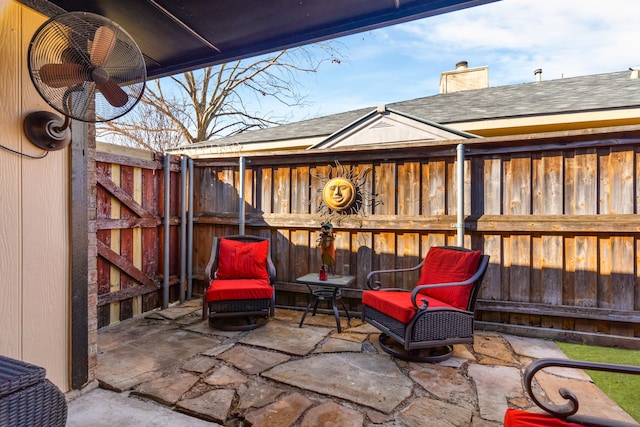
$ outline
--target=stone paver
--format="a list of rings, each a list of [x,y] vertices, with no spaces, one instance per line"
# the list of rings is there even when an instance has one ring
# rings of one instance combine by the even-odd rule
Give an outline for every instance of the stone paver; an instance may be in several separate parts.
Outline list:
[[[191,314],[198,309],[190,306],[185,306],[181,307],[177,306],[175,307],[171,307],[156,313],[163,317],[170,320],[174,320],[179,318]]]
[[[193,385],[199,380],[198,376],[187,372],[183,372],[163,377],[160,377],[150,381],[141,384],[137,386],[133,393],[150,398],[158,402],[172,406],[186,393],[190,390]]]
[[[312,405],[311,401],[301,394],[297,393],[287,396],[270,405],[247,414],[246,419],[252,427],[287,427],[292,425],[304,412],[308,408]]]
[[[535,377],[536,380],[550,400],[557,404],[565,404],[566,402],[558,393],[559,388],[565,388],[573,392],[578,399],[579,403],[580,413],[588,416],[601,417],[613,420],[617,420],[629,423],[634,423],[633,419],[626,413],[619,408],[613,401],[590,381],[584,381],[564,378],[543,371],[537,373]]]
[[[484,419],[497,422],[502,421],[510,399],[515,398],[524,394],[520,370],[518,368],[496,365],[481,365],[473,364],[468,366],[468,373],[474,381],[476,386],[480,416]]]
[[[432,425],[443,426],[500,427],[508,406],[534,410],[522,387],[522,372],[531,361],[543,357],[566,357],[552,341],[526,338],[485,331],[476,331],[474,345],[454,345],[454,357],[438,364],[405,362],[393,358],[380,350],[378,330],[355,319],[338,334],[333,315],[318,314],[299,329],[300,311],[278,309],[275,316],[264,327],[245,332],[219,331],[200,319],[200,301],[195,301],[105,328],[99,332],[98,378],[103,387],[125,392],[109,394],[120,397],[132,393],[135,397],[113,399],[121,409],[115,409],[109,398],[105,400],[114,417],[102,414],[102,408],[93,411],[79,400],[70,402],[69,426],[85,425],[130,427],[142,425],[200,425],[309,427],[314,426],[342,426],[383,427]],[[549,368],[535,376],[542,391],[557,398],[557,387],[567,387],[579,395],[582,411],[627,421],[631,418],[599,391],[583,371],[563,368]],[[161,415],[151,421],[149,413],[140,410],[141,405]],[[101,419],[110,418],[108,423],[91,422],[92,413]],[[129,411],[133,412],[130,419],[120,415]],[[184,424],[184,418],[192,419],[193,423]]]
[[[440,399],[450,402],[462,407],[473,409],[477,403],[472,385],[462,374],[458,369],[454,368],[441,366],[436,364],[423,364],[411,363],[409,369],[409,376],[426,390]]]
[[[421,427],[427,425],[434,425],[445,427],[453,426],[460,427],[470,425],[473,413],[470,409],[462,408],[452,404],[433,399],[422,397],[413,402],[405,409],[401,411],[400,415],[404,426],[409,427]]]
[[[304,417],[300,425],[302,427],[326,427],[330,426],[351,427],[362,427],[364,422],[364,416],[360,413],[354,410],[337,404],[333,402],[326,402],[309,410]]]
[[[227,366],[222,366],[214,371],[208,376],[203,380],[208,384],[216,386],[223,386],[233,384],[237,384],[249,382],[248,378],[232,368]]]
[[[387,356],[350,353],[321,354],[279,365],[261,374],[265,377],[304,389],[327,395],[333,396],[374,408],[386,413],[390,412],[404,400],[410,396],[412,389],[412,383],[398,368],[392,360]]]
[[[245,410],[251,408],[261,408],[273,402],[282,396],[285,392],[283,389],[264,382],[256,382],[258,381],[248,384],[244,384],[237,388],[239,397],[238,408],[241,410]]]
[[[264,327],[254,330],[249,334],[239,340],[240,343],[249,345],[262,347],[275,350],[294,355],[303,356],[308,354],[329,334],[329,330],[325,328],[317,328],[313,327],[299,328],[295,325],[281,322],[269,322]]]
[[[320,348],[315,351],[318,353],[324,353],[347,352],[361,352],[362,348],[362,343],[346,340],[341,339],[329,338],[322,344]]]
[[[517,362],[512,352],[506,345],[502,337],[499,334],[479,333],[474,336],[473,350],[479,357],[479,364],[494,365],[517,366]]]
[[[200,373],[203,373],[209,370],[216,365],[216,359],[210,357],[202,356],[198,356],[189,360],[183,364],[182,369],[189,371]]]
[[[234,390],[226,389],[216,389],[208,392],[196,398],[188,399],[180,401],[177,406],[178,410],[186,413],[195,415],[199,417],[219,423],[224,424],[226,420],[230,410],[235,394]]]
[[[245,346],[235,346],[220,355],[219,358],[235,366],[248,374],[253,375],[260,373],[267,369],[280,364],[290,359],[290,356],[278,353],[261,350]]]
[[[201,352],[218,344],[217,340],[192,333],[179,329],[167,329],[154,334],[148,334],[135,341],[128,342],[123,345],[114,347],[107,351],[99,353],[97,375],[98,379],[105,387],[118,391],[123,391],[132,388],[138,384],[163,375],[164,372],[169,371],[181,366],[187,360]]]

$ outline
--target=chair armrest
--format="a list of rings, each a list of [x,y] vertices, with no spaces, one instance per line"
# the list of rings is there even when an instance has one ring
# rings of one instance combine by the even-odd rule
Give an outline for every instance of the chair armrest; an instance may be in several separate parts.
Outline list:
[[[269,283],[273,285],[275,281],[276,275],[277,274],[275,266],[269,254],[267,257],[267,268],[269,279]]]
[[[432,288],[440,288],[460,286],[464,286],[472,284],[477,279],[475,274],[474,276],[467,280],[462,282],[458,282],[435,284],[428,284],[416,286],[412,291],[411,299],[412,303],[416,308],[421,309],[428,309],[428,302],[424,297],[420,301],[424,304],[420,305],[417,302],[421,290]]]
[[[623,421],[605,419],[596,417],[581,415],[575,415],[578,409],[579,405],[578,399],[574,393],[565,388],[560,388],[557,393],[568,402],[566,404],[558,405],[540,400],[533,390],[532,382],[537,372],[548,367],[561,367],[591,370],[640,375],[640,366],[634,366],[561,359],[546,358],[537,360],[531,363],[525,371],[523,379],[526,391],[537,406],[555,417],[565,419],[566,421],[589,425],[610,426],[637,426],[637,424],[627,423]]]
[[[413,267],[406,268],[400,269],[384,270],[380,270],[372,271],[368,274],[366,279],[366,283],[369,289],[374,290],[378,290],[382,288],[382,284],[380,280],[375,280],[377,281],[372,282],[373,277],[378,275],[382,275],[390,273],[397,273],[413,271],[418,270],[424,265],[424,261],[419,264]]]
[[[216,259],[217,255],[218,242],[218,238],[214,238],[212,243],[211,252],[210,258],[207,265],[205,269],[205,279],[207,283],[205,285],[205,292],[208,287],[210,282],[213,278],[215,272],[215,268],[213,267],[217,265]]]

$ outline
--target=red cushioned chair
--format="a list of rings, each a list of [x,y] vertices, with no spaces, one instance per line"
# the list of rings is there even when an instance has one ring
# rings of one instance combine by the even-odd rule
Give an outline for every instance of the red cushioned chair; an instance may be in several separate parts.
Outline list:
[[[275,315],[275,292],[273,287],[276,271],[270,256],[269,240],[258,236],[234,235],[214,239],[210,259],[205,271],[205,277],[210,281],[203,295],[203,319],[208,318],[211,326],[225,330],[250,330],[264,325],[270,316]]]
[[[457,247],[444,246],[431,248],[423,262],[414,267],[404,269],[372,271],[367,277],[367,284],[370,290],[363,291],[362,303],[364,320],[382,331],[379,342],[382,349],[395,357],[405,360],[425,362],[438,362],[448,359],[453,354],[453,344],[473,342],[473,321],[475,304],[490,257],[479,252]],[[384,289],[379,279],[373,282],[374,277],[412,271],[420,270],[420,277],[414,290],[398,289]]]
[[[530,364],[525,371],[523,378],[523,382],[528,393],[534,403],[547,413],[536,413],[519,409],[510,408],[506,411],[504,419],[504,427],[570,427],[593,426],[635,426],[639,424],[618,420],[614,420],[578,414],[579,404],[578,399],[574,393],[564,388],[558,389],[558,395],[568,402],[562,405],[558,405],[540,400],[533,390],[533,380],[537,372],[548,367],[561,367],[640,375],[640,366],[633,366],[570,360],[566,359],[540,359]]]

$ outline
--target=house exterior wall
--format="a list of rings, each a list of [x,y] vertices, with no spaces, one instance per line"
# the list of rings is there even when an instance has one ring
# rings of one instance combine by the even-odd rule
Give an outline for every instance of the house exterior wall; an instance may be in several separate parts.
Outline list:
[[[70,248],[69,203],[69,150],[51,152],[42,160],[29,159],[0,149],[0,201],[3,208],[0,217],[0,330],[0,354],[45,367],[48,378],[64,391],[69,390],[69,330]],[[48,109],[47,104],[39,96],[31,83],[25,59],[28,45],[33,34],[46,18],[13,1],[0,0],[0,108],[2,112],[0,116],[0,144],[13,150],[36,156],[42,154],[41,150],[31,144],[24,134],[22,128],[23,119],[29,112]]]

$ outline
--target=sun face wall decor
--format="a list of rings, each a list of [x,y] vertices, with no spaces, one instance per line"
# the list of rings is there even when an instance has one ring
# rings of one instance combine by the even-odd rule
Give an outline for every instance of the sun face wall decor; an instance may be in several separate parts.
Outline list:
[[[341,219],[352,216],[367,215],[363,208],[366,206],[374,206],[378,204],[375,200],[375,195],[366,190],[367,179],[372,170],[371,168],[361,169],[351,169],[336,162],[335,167],[330,165],[327,176],[314,176],[323,186],[317,190],[320,196],[320,202],[316,211],[324,218],[324,222],[334,222],[339,224]]]
[[[331,209],[338,211],[344,211],[351,207],[355,201],[356,197],[356,188],[354,184],[346,178],[338,177],[330,180],[325,184],[322,195],[324,203]]]

